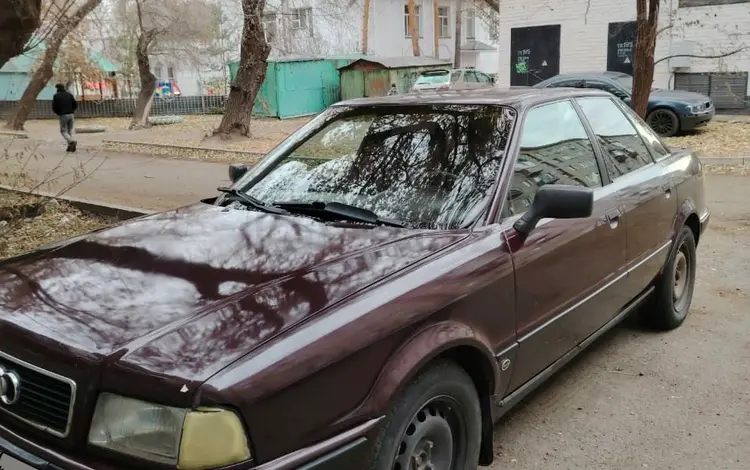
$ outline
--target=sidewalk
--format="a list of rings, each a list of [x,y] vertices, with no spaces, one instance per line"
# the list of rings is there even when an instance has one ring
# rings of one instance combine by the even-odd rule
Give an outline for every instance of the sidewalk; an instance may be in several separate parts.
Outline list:
[[[60,177],[54,183],[40,188],[54,193],[79,178],[73,176],[72,171],[85,163],[84,170],[88,175],[77,185],[65,194],[85,199],[153,210],[164,210],[195,202],[201,199],[217,195],[216,186],[229,185],[227,165],[222,163],[183,161],[136,154],[103,151],[97,152],[85,149],[73,154],[66,153],[61,145],[51,146],[42,144],[36,149],[41,158],[21,161],[5,158],[0,161],[0,183],[8,183],[7,178],[3,180],[2,173],[17,174],[25,164],[25,173],[36,182],[48,181]],[[7,148],[11,155],[29,148],[29,142],[16,141],[11,144],[0,142],[0,152]]]

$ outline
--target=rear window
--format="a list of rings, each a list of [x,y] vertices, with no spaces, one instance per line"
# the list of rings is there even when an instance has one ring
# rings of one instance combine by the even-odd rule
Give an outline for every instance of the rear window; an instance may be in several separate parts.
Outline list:
[[[416,84],[422,85],[425,84],[433,84],[448,83],[449,81],[450,75],[448,71],[435,71],[433,72],[425,72],[418,77]]]

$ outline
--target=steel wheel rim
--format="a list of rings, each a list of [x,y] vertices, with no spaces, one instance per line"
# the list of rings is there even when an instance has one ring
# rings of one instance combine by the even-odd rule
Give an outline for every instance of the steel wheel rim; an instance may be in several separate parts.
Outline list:
[[[689,260],[683,245],[680,248],[675,259],[672,279],[673,281],[673,300],[675,308],[679,311],[684,307],[688,297],[690,272]]]
[[[672,117],[668,113],[661,111],[655,111],[652,116],[650,120],[651,127],[658,133],[662,135],[668,134],[672,132],[674,127],[674,123]]]
[[[465,445],[461,443],[466,440],[466,425],[465,418],[461,409],[456,401],[449,397],[436,397],[429,401],[413,416],[401,438],[392,466],[392,470],[453,470],[458,459],[458,454]]]

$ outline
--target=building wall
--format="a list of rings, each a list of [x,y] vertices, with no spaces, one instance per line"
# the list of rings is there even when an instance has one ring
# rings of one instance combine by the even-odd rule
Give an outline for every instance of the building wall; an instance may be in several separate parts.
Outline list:
[[[370,16],[368,52],[373,55],[388,56],[409,56],[413,55],[411,38],[407,37],[405,26],[404,0],[380,0],[372,2],[372,10]],[[419,6],[421,10],[419,20],[421,24],[420,53],[425,56],[435,56],[434,49],[434,23],[433,2],[429,0],[416,0],[415,4]],[[438,58],[452,61],[454,57],[455,43],[455,20],[457,0],[439,0],[438,7],[449,7],[449,20],[448,37],[439,39]],[[483,72],[492,73],[497,72],[499,66],[497,52],[493,51],[481,52],[462,52],[462,66],[474,66]],[[493,45],[487,24],[478,15],[475,21],[476,27],[476,40]],[[464,39],[467,31],[463,30]]]
[[[619,0],[534,0],[504,0],[502,4],[499,26],[500,35],[499,68],[498,83],[502,86],[510,85],[511,49],[511,28],[557,24],[561,24],[560,73],[606,70],[609,27],[610,22],[634,21],[636,17],[636,6],[634,1],[623,2]],[[669,56],[674,47],[684,40],[695,42],[694,54],[715,54],[730,51],[744,45],[750,45],[750,2],[726,5],[679,7],[680,0],[662,0],[659,29],[664,29],[658,37],[655,54],[657,60]],[[677,70],[688,73],[702,72],[749,71],[750,67],[750,49],[722,59],[693,59],[689,67]],[[656,65],[654,80],[654,87],[668,88],[672,86],[673,80],[669,60]]]

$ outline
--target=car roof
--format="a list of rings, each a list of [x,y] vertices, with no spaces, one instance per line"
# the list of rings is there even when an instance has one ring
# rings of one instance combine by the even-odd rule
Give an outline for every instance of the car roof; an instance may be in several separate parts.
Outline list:
[[[591,71],[589,72],[583,72],[571,73],[559,74],[549,78],[543,81],[545,83],[555,81],[562,79],[577,78],[608,78],[627,77],[631,76],[623,72],[611,71]]]
[[[331,106],[338,107],[397,106],[431,105],[450,105],[454,104],[473,105],[502,105],[519,108],[555,100],[567,98],[590,96],[611,96],[608,92],[596,89],[566,88],[546,88],[540,89],[528,87],[530,88],[486,88],[470,90],[455,90],[440,92],[422,93],[416,92],[380,97],[358,98],[342,101]]]

